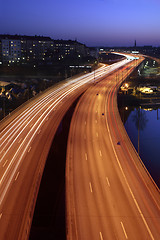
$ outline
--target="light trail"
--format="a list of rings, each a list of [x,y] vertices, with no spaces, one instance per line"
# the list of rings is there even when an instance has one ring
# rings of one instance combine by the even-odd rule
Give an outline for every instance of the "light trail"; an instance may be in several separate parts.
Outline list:
[[[23,140],[20,145],[7,167],[5,171],[0,180],[0,185],[1,185],[14,162],[17,155],[20,151],[24,144],[24,146],[26,146],[24,151],[22,152],[16,165],[16,166],[12,172],[12,173],[0,198],[0,204],[2,204],[2,202],[8,189],[11,182],[19,166],[24,155],[27,151],[28,147],[36,133],[39,129],[42,124],[45,120],[50,112],[52,112],[56,105],[60,103],[67,95],[74,91],[81,86],[90,81],[94,81],[93,80],[89,73],[89,78],[81,77],[82,81],[77,83],[74,79],[73,82],[76,82],[76,84],[72,88],[67,91],[65,90],[63,94],[61,92],[61,95],[55,102],[51,104],[51,100],[47,101],[47,102],[43,108],[45,109],[49,102],[50,106],[47,108],[37,121],[32,127],[29,132]],[[15,136],[18,132],[14,132],[13,138],[12,142],[5,152],[1,159],[1,162],[12,146],[18,138],[34,118],[35,111],[33,111],[33,117],[25,124],[21,124],[20,120],[17,117],[19,124],[20,127],[24,126],[16,137]],[[36,115],[42,110],[42,104],[44,104],[44,99],[40,100],[40,104],[39,101],[36,106]],[[124,63],[120,63],[113,65],[115,66],[111,68],[115,70],[118,67],[126,63],[126,61],[122,62]],[[36,126],[37,124],[38,126],[28,141],[27,138],[31,132]],[[29,107],[28,111],[31,112],[33,108],[35,110],[34,106],[32,106],[31,109]],[[25,116],[27,116],[29,112],[25,111]],[[52,94],[51,92],[51,98],[55,93],[54,91]],[[39,124],[39,122],[42,117],[43,119]],[[103,74],[101,72],[99,69],[99,74]],[[26,119],[22,123],[26,123]],[[47,100],[50,99],[47,95]],[[110,67],[109,72],[112,71]],[[38,107],[38,103],[40,107],[40,110]],[[19,131],[18,127],[16,131]],[[50,111],[47,113],[48,109]],[[106,74],[103,73],[105,76]],[[12,125],[11,130],[13,127]],[[109,66],[105,67],[108,68],[108,67]],[[104,66],[103,69],[104,71]],[[37,113],[37,108],[38,109]],[[4,129],[2,132],[3,133]]]
[[[67,221],[67,239],[98,239],[98,233],[101,240],[103,232],[103,239],[130,239],[134,238],[139,239],[159,239],[160,230],[159,225],[160,222],[158,204],[160,203],[158,192],[141,165],[137,163],[137,155],[131,150],[132,160],[125,149],[132,150],[132,147],[125,137],[125,133],[119,117],[116,103],[117,99],[117,90],[119,85],[130,72],[134,70],[135,66],[128,65],[128,67],[123,67],[121,75],[118,82],[115,73],[104,79],[96,85],[89,88],[80,99],[73,115],[68,140],[66,170]],[[82,161],[86,152],[89,157],[89,161]],[[121,145],[117,147],[117,139],[120,139]],[[157,202],[149,195],[151,191]],[[92,195],[92,187],[91,182],[93,183],[94,191]],[[95,115],[99,125],[95,124]],[[95,138],[98,131],[99,139]],[[98,114],[94,114],[96,109],[98,109]],[[84,141],[84,133],[86,137],[86,141]],[[140,170],[138,172],[134,165]],[[148,185],[149,192],[145,185]],[[101,162],[101,152],[103,157]],[[97,97],[97,91],[100,95]],[[101,113],[105,113],[103,117]],[[126,144],[126,149],[123,145]],[[74,233],[77,232],[78,236]]]
[[[108,122],[110,122],[115,136],[116,136],[115,130],[113,126],[111,117],[111,113],[109,111],[109,115],[110,119],[109,121],[106,120],[107,129],[108,129],[109,136],[112,146],[117,162],[121,172],[125,180],[126,184],[128,188],[132,198],[139,213],[150,236],[152,240],[154,240],[154,238],[150,229],[143,214],[137,201],[130,186],[123,169],[119,159],[116,152],[111,135],[111,133]],[[108,98],[106,101],[108,103],[107,105],[108,107],[106,108],[110,109],[110,101],[112,101],[112,109],[114,109],[113,104],[113,97],[115,93],[116,89],[115,86],[113,86],[110,91]],[[123,229],[126,237],[127,239],[128,237],[124,228],[123,223],[121,223]],[[121,136],[119,129],[117,125],[117,130]],[[114,114],[114,119],[116,124],[116,119]]]
[[[36,103],[32,105],[29,109],[25,110],[20,116],[20,119],[19,117],[12,121],[14,122],[11,123],[15,123],[12,126],[8,125],[9,130],[5,132],[4,133],[5,129],[1,132],[1,140],[5,139],[4,140],[1,144],[0,142],[0,148],[9,138],[9,142],[11,142],[14,137],[20,129],[18,128],[22,128],[25,123],[26,119],[29,119],[29,117],[34,116],[34,117],[41,111],[36,112],[38,109],[43,110],[41,109],[45,109],[46,105],[51,102],[46,102],[46,104],[44,106],[43,104],[51,98],[53,97],[58,97],[58,94],[55,96],[54,95],[60,91],[62,89],[66,87],[67,84],[67,87],[69,83],[65,83],[63,87],[58,89],[58,90],[52,92],[48,95]],[[103,73],[104,75],[106,75],[106,73],[104,74],[103,72],[104,68],[105,70],[109,68],[108,74],[111,71],[115,70],[117,68],[126,63],[126,60],[123,62],[113,64],[113,66],[101,67],[102,69],[96,71],[99,72],[99,75]],[[88,77],[83,76],[76,79],[78,80],[72,80],[72,82],[76,83],[81,80],[83,83],[84,84],[93,80],[93,78],[91,77],[93,74],[94,73],[90,73],[86,76]],[[32,117],[31,119],[25,126],[27,127],[29,123],[34,119]],[[6,146],[4,146],[1,150],[0,154],[1,154]],[[11,129],[13,129],[12,133],[11,130]],[[20,120],[24,119],[23,120],[23,121]],[[1,160],[2,161],[3,157]],[[14,135],[13,133],[14,131]]]
[[[39,140],[42,135],[38,136],[42,130],[43,127],[49,124],[45,122],[50,119],[51,114],[54,112],[56,113],[55,109],[60,109],[62,104],[66,99],[74,93],[74,96],[77,96],[76,91],[86,84],[90,84],[97,82],[110,73],[129,62],[128,60],[124,60],[120,62],[107,67],[103,66],[99,69],[94,72],[90,73],[74,79],[69,80],[62,85],[56,87],[52,89],[50,89],[41,96],[31,102],[29,107],[28,107],[18,116],[13,119],[1,132],[0,147],[1,145],[1,165],[4,166],[1,170],[0,185],[0,202],[1,212],[3,212],[3,206],[9,201],[8,197],[10,195],[12,188],[20,184],[24,181],[23,174],[26,170],[24,166],[26,157],[31,160],[30,157],[33,153],[34,145],[34,140],[38,137]],[[86,151],[85,159],[90,160],[88,153]],[[93,191],[92,186],[90,181],[89,185],[91,192]],[[36,176],[36,178],[39,177],[39,172]],[[102,155],[101,149],[99,154]],[[27,214],[29,214],[27,206]],[[33,204],[33,199],[31,196],[32,202]],[[87,137],[84,135],[85,139]]]

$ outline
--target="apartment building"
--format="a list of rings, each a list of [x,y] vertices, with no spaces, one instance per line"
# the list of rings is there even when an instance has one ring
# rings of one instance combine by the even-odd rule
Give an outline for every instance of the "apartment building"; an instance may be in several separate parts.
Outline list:
[[[0,35],[0,58],[3,64],[12,64],[14,63],[29,64],[46,61],[52,58],[54,50],[54,45],[53,41],[50,37],[32,36],[11,35]]]
[[[54,40],[49,37],[37,36],[32,36],[10,35],[2,35],[1,33],[0,38],[0,61],[1,63],[10,65],[11,64],[29,64],[33,65],[40,64],[52,63],[55,61],[60,60],[70,55],[70,56],[79,57],[83,57],[89,55],[89,53],[88,49],[85,45],[80,43],[75,40],[76,41],[68,40]]]
[[[10,38],[6,39],[8,38],[4,38],[0,40],[1,44],[0,42],[1,52],[1,59],[2,63],[7,62],[9,63],[20,62],[21,58],[21,41],[17,39]]]
[[[88,55],[88,51],[87,47],[83,44],[80,43],[75,40],[76,41],[68,40],[54,40],[54,52],[56,56],[57,54],[59,58],[63,58],[69,55],[74,55],[79,57]]]
[[[54,44],[53,40],[49,37],[42,37],[36,36],[32,37],[28,36],[24,36],[26,37],[21,38],[21,62],[25,64],[30,63],[41,63],[49,61],[51,61],[53,57],[54,48]]]

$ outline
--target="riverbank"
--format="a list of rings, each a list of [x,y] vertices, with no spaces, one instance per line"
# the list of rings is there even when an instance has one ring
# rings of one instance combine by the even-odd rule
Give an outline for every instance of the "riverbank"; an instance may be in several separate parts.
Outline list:
[[[159,149],[160,135],[160,94],[159,90],[160,86],[160,76],[149,77],[139,76],[138,73],[138,69],[123,83],[123,87],[127,83],[126,88],[120,88],[118,95],[118,102],[119,112],[123,123],[128,135],[141,158],[144,164],[159,188],[160,188],[160,181],[159,177],[160,167],[159,157],[160,153]],[[143,93],[144,88],[148,88],[147,91],[153,87],[153,92],[149,93]]]

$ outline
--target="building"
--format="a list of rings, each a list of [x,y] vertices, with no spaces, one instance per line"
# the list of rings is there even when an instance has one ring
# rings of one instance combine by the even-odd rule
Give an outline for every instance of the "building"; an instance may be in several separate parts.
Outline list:
[[[76,41],[68,40],[54,40],[49,37],[39,36],[33,36],[11,35],[0,35],[0,60],[4,65],[17,64],[25,64],[29,65],[30,64],[34,66],[44,64],[49,64],[62,59],[69,56],[80,58],[89,55],[89,51],[87,47],[83,44]]]
[[[49,61],[53,58],[54,46],[53,40],[49,37],[44,37],[36,36],[32,37],[28,36],[25,36],[21,38],[21,60],[22,64],[30,64],[28,63],[34,64],[41,63],[41,65],[44,61],[45,63]]]
[[[0,53],[1,57],[0,56],[2,63],[7,63],[5,62],[9,63],[20,62],[21,58],[21,41],[18,39],[11,37],[6,37],[4,34],[2,38],[0,34],[0,39],[1,55]]]
[[[88,48],[89,50],[89,54],[90,56],[95,58],[98,59],[99,55],[99,51],[100,53],[99,48],[94,47],[90,47]]]
[[[44,61],[48,61],[52,58],[54,50],[54,45],[53,41],[50,37],[32,36],[11,35],[0,35],[0,46],[1,50],[0,55],[0,60],[1,58],[3,64],[11,64],[15,63],[28,64],[39,63]]]
[[[88,55],[87,47],[83,44],[78,42],[75,40],[76,41],[68,40],[54,40],[54,52],[55,56],[56,56],[60,59],[65,57],[69,55],[72,56],[83,57]]]

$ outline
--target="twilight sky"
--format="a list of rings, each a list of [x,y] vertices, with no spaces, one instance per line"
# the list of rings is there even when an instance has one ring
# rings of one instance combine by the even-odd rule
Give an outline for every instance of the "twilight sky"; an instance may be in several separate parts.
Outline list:
[[[41,35],[45,36],[49,36],[54,39],[70,39],[74,40],[76,39],[80,42],[84,43],[88,46],[133,46],[136,39],[137,45],[140,46],[147,45],[160,46],[160,0],[0,0],[0,33],[3,34]]]

